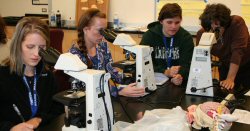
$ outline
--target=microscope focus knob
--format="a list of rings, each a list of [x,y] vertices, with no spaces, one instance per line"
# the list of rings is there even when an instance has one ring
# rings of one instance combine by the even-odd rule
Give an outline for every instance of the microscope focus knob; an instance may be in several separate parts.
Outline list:
[[[191,92],[195,93],[197,90],[197,88],[193,87],[191,88]]]
[[[92,120],[88,120],[87,122],[88,124],[92,124]]]

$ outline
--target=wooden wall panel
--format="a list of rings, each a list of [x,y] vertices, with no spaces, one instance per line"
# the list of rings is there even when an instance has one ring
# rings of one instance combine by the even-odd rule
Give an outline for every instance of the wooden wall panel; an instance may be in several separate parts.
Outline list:
[[[76,18],[77,24],[81,16],[84,12],[85,11],[87,11],[85,10],[94,6],[96,6],[99,10],[107,15],[107,19],[108,17],[108,12],[109,4],[109,0],[77,0],[76,3]]]

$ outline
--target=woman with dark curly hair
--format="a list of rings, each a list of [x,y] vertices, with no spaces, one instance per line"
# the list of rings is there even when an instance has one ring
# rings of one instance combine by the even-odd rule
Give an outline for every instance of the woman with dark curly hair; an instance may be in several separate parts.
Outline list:
[[[218,43],[214,44],[211,51],[212,55],[217,56],[222,64],[219,68],[220,78],[221,82],[220,83],[221,86],[229,90],[232,89],[239,92],[242,91],[243,87],[248,88],[250,87],[250,80],[249,82],[250,74],[250,70],[248,69],[250,66],[250,38],[247,26],[243,18],[239,16],[235,15],[231,15],[231,12],[229,8],[222,4],[210,4],[206,6],[204,11],[199,18],[201,22],[202,29],[199,30],[197,34],[197,45],[200,39],[203,32],[207,32],[209,31],[216,32],[217,42]]]
[[[9,56],[9,51],[10,43],[9,41],[11,40],[8,40],[6,34],[6,30],[5,23],[2,17],[1,16],[0,14],[0,65],[2,65],[4,60]]]
[[[93,9],[88,9],[81,17],[78,23],[78,28],[77,26],[78,34],[78,40],[76,45],[75,43],[69,51],[73,54],[77,54],[82,61],[90,68],[98,70],[105,70],[105,71],[110,73],[111,74],[111,78],[115,80],[115,82],[120,83],[122,82],[122,74],[118,73],[116,69],[112,67],[113,60],[107,43],[104,39],[100,32],[101,29],[106,29],[107,25],[106,15],[97,9],[91,8]],[[123,96],[136,97],[143,96],[145,92],[145,88],[138,88],[136,87],[136,83],[132,83],[125,87],[126,88],[121,88],[117,89],[116,87],[111,87],[111,92],[113,96],[121,95]]]

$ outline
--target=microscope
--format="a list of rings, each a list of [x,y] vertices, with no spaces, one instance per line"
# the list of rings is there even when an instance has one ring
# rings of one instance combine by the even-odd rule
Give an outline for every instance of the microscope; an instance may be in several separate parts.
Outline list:
[[[137,87],[145,87],[147,94],[150,92],[154,91],[157,89],[155,81],[154,72],[151,54],[153,50],[154,49],[148,46],[142,45],[135,44],[137,43],[128,35],[123,33],[117,35],[117,34],[112,31],[108,29],[103,29],[99,31],[104,37],[106,40],[114,44],[115,45],[117,45],[124,49],[127,53],[126,54],[127,56],[132,55],[133,58],[135,58],[136,69],[135,78],[136,76],[135,82],[137,83]]]
[[[109,81],[111,75],[103,70],[99,70],[87,69],[87,66],[79,59],[77,55],[74,55],[70,53],[64,53],[66,54],[61,54],[54,67],[55,69],[60,70],[64,70],[64,74],[65,73],[76,79],[73,83],[73,87],[71,92],[64,92],[56,96],[58,101],[65,105],[65,127],[62,129],[66,131],[69,130],[83,130],[84,128],[87,130],[111,130],[114,122],[113,115],[113,111],[109,89],[108,81]],[[77,84],[80,81],[85,83],[77,87]],[[85,86],[85,91],[78,88],[82,86]]]
[[[61,54],[53,48],[49,48],[46,50],[40,49],[39,54],[43,59],[43,60],[47,65],[52,66],[57,70],[63,70],[67,74],[73,78],[72,83],[72,89],[66,91],[60,92],[53,97],[53,99],[61,103],[65,106],[65,117],[64,119],[65,125],[62,130],[64,131],[91,130],[103,130],[112,131],[114,120],[112,103],[111,102],[111,98],[109,90],[109,86],[108,82],[111,75],[103,70],[99,70],[87,69],[87,66],[80,60],[78,56],[70,53]]]
[[[216,43],[216,38],[214,33],[203,33],[199,42],[199,45],[194,48],[191,65],[190,67],[190,71],[188,79],[188,81],[186,89],[186,94],[197,95],[204,96],[208,96],[213,97],[214,95],[214,86],[212,76],[211,60],[211,56],[210,52],[212,47],[212,45]]]

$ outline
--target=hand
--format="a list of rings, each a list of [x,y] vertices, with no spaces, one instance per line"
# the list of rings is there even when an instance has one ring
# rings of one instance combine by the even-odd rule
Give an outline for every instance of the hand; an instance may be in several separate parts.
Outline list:
[[[232,124],[232,122],[236,121],[239,119],[237,117],[232,115],[233,114],[220,114],[222,115],[218,115],[217,122],[218,122],[217,127],[217,129],[222,130],[228,130]]]
[[[177,75],[181,67],[182,66],[173,66],[169,69],[165,70],[164,74],[168,76],[169,77],[174,77],[172,76]]]
[[[139,120],[143,118],[144,114],[144,112],[143,111],[139,111],[136,115],[136,120]]]
[[[220,82],[220,87],[221,85],[224,89],[225,88],[229,90],[233,89],[235,84],[233,80],[229,79],[225,79],[227,80],[224,80]]]
[[[33,128],[34,130],[34,126],[31,124],[29,124],[24,122],[19,124],[18,124],[10,129],[10,131],[34,131]]]
[[[33,129],[36,129],[40,124],[42,120],[41,118],[36,117],[34,118],[33,118],[25,122],[26,123],[32,125],[33,125]]]
[[[176,85],[181,85],[183,80],[183,77],[179,74],[176,75],[175,74],[171,80],[171,82],[175,84]]]
[[[127,87],[123,88],[120,92],[119,90],[119,95],[131,97],[139,97],[144,95],[145,93],[145,88],[141,87],[136,87],[136,83],[133,83],[129,84]]]
[[[192,105],[187,108],[186,116],[189,123],[192,124],[195,120],[194,115],[197,108],[197,105]]]

